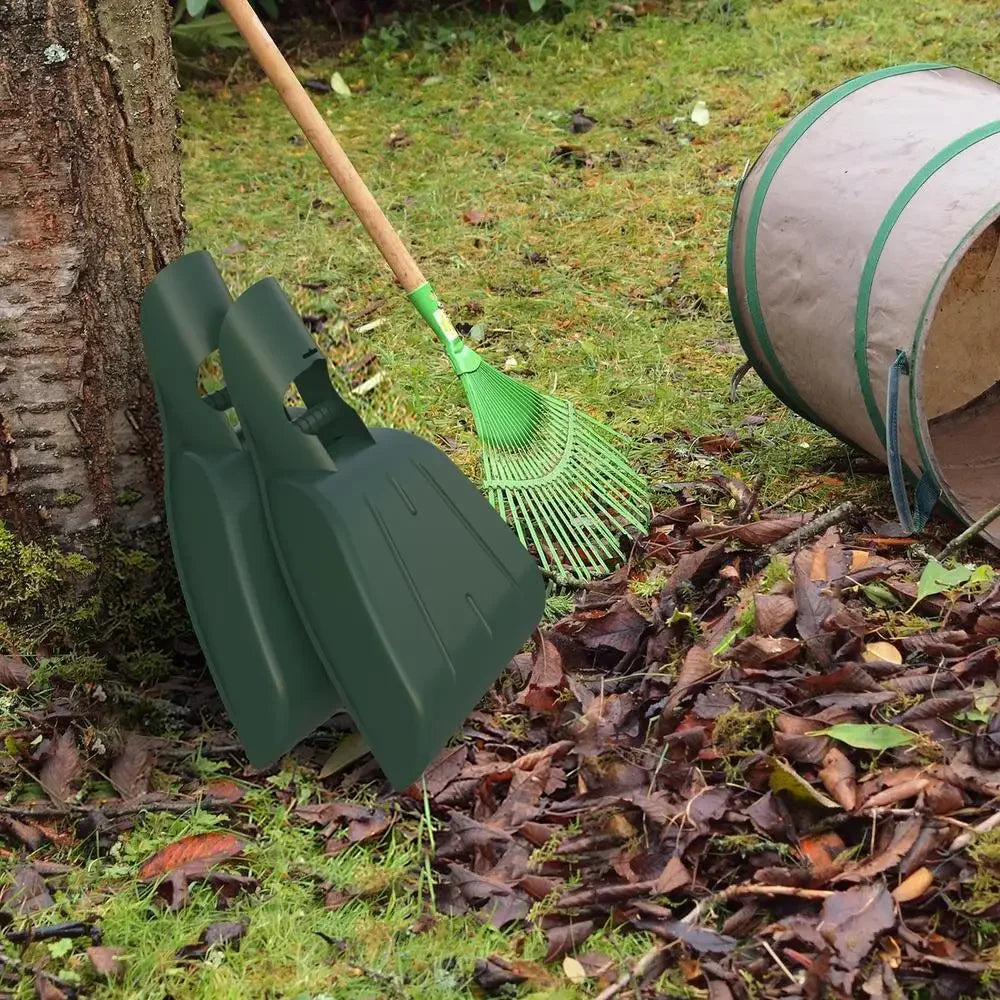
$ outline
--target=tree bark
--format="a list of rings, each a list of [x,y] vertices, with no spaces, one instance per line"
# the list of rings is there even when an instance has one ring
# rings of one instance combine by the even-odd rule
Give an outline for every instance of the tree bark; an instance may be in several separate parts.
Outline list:
[[[170,46],[170,13],[165,0],[0,0],[0,518],[22,541],[52,534],[73,535],[92,527],[135,529],[161,516],[162,466],[155,401],[146,375],[138,323],[141,295],[153,274],[181,252],[185,227],[182,212],[175,73]]]

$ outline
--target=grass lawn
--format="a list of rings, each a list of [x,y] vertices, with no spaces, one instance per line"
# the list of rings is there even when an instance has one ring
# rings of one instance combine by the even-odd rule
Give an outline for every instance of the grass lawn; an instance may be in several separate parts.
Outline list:
[[[627,7],[587,2],[558,22],[540,17],[525,23],[459,11],[410,19],[379,29],[335,59],[301,66],[302,76],[324,81],[338,71],[354,94],[316,93],[319,106],[460,325],[481,326],[486,358],[572,400],[640,441],[639,461],[654,482],[681,481],[719,472],[762,480],[764,501],[772,503],[808,479],[810,487],[790,503],[806,506],[858,494],[882,503],[889,494],[879,479],[851,474],[853,458],[843,446],[784,410],[751,373],[731,404],[728,382],[743,359],[729,319],[725,285],[725,239],[734,188],[746,164],[793,113],[850,76],[892,63],[945,60],[998,76],[995,11],[988,2],[800,0],[667,3],[634,17]],[[129,968],[123,984],[95,987],[90,996],[154,1000],[448,998],[468,996],[474,960],[492,954],[538,962],[546,948],[539,932],[517,939],[463,918],[413,930],[428,899],[419,819],[405,820],[378,846],[326,856],[320,839],[290,822],[275,793],[285,786],[307,802],[317,780],[315,767],[289,764],[271,778],[251,780],[247,793],[255,834],[244,864],[262,886],[220,916],[208,887],[195,887],[189,907],[169,914],[135,878],[136,864],[177,837],[226,825],[214,815],[145,817],[112,854],[74,846],[45,856],[74,863],[55,901],[67,920],[86,914],[101,923],[106,942],[124,948]],[[181,98],[190,247],[212,250],[235,293],[266,274],[276,277],[301,312],[313,318],[341,378],[355,385],[382,371],[383,381],[355,401],[366,420],[415,430],[447,446],[465,470],[476,474],[476,445],[460,384],[270,87],[246,81],[239,67],[228,89],[186,91]],[[250,921],[240,948],[185,966],[175,953],[218,919]],[[49,969],[87,977],[83,942],[31,945],[24,958],[50,951]],[[570,998],[593,995],[572,985],[556,964],[550,975],[507,995]],[[586,945],[617,959],[638,956],[649,944],[641,935],[601,934]],[[241,775],[193,756],[175,763],[163,782]],[[747,445],[722,457],[698,449],[692,438],[733,428]],[[325,910],[318,883],[359,891],[359,899],[335,911]],[[668,973],[661,985],[664,996],[694,996],[678,973]],[[586,132],[571,131],[573,112],[579,108],[596,123]],[[706,102],[711,120],[701,127],[689,117],[697,100]],[[8,699],[0,708],[11,719],[23,708]],[[27,982],[13,996],[34,996]]]

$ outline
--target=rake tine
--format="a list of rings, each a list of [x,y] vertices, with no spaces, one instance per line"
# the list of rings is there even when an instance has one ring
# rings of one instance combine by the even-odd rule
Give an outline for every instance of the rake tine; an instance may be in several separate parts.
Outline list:
[[[478,434],[483,444],[484,487],[494,508],[511,523],[523,545],[530,539],[543,566],[550,571],[568,567],[583,579],[608,572],[619,556],[619,532],[629,526],[647,527],[646,485],[615,447],[615,442],[628,442],[627,436],[564,402],[550,397],[482,362],[462,376]]]

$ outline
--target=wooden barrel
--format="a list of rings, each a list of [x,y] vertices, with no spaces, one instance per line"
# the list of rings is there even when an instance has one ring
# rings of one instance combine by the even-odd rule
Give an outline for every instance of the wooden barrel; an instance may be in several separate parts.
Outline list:
[[[807,106],[774,137],[745,175],[737,191],[728,244],[728,288],[731,311],[744,351],[766,385],[792,410],[890,465],[897,504],[906,507],[904,475],[918,483],[917,529],[938,495],[968,524],[1000,502],[1000,214],[1000,84],[955,66],[919,64],[890,67],[851,80]],[[1000,523],[995,521],[987,540],[1000,547]]]

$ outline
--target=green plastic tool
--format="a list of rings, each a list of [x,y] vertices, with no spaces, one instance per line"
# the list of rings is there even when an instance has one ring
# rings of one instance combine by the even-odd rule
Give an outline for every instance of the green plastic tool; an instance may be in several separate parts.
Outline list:
[[[544,585],[539,569],[515,535],[476,488],[439,449],[410,433],[384,428],[368,428],[331,385],[326,363],[274,279],[264,279],[245,291],[228,310],[220,332],[220,354],[227,387],[253,458],[275,551],[301,619],[347,709],[389,780],[397,789],[413,783],[451,737],[540,620],[544,607]],[[293,382],[306,405],[306,414],[291,420],[283,401]]]
[[[219,0],[383,256],[414,307],[441,342],[465,391],[483,450],[484,489],[494,507],[512,524],[523,544],[531,547],[544,567],[558,579],[566,575],[587,578],[605,574],[622,562],[621,537],[649,525],[648,483],[633,470],[622,451],[632,446],[624,436],[565,400],[546,394],[494,367],[460,338],[425,276],[332,133],[327,120],[304,89],[247,0]]]
[[[253,766],[269,766],[343,706],[303,627],[276,560],[250,456],[224,412],[225,394],[209,399],[197,394],[198,367],[218,345],[218,331],[232,299],[209,254],[197,251],[169,264],[149,285],[141,306],[142,337],[148,366],[156,392],[163,432],[165,503],[174,558],[190,617],[220,695]]]

